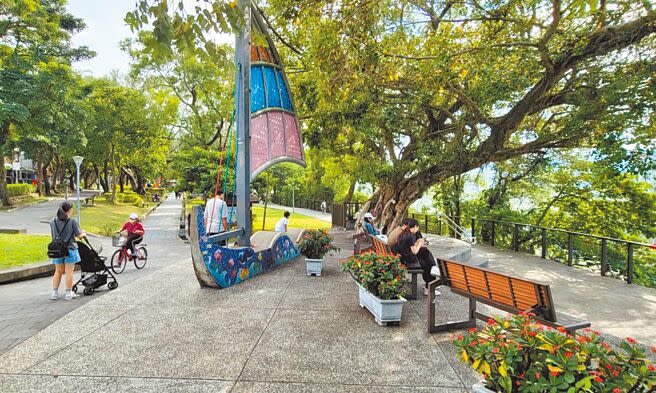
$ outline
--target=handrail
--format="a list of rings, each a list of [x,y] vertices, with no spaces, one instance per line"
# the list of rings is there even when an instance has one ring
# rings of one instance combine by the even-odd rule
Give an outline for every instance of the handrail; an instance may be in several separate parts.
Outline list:
[[[470,234],[468,234],[464,227],[461,226],[448,216],[446,214],[439,212],[437,217],[442,217],[448,226],[463,239],[471,244],[476,244],[476,238],[473,232]]]
[[[630,244],[642,246],[652,246],[652,244],[644,243],[628,240],[620,239],[597,235],[589,234],[561,229],[539,226],[530,224],[499,220],[480,218],[472,218],[472,219],[480,221],[492,222],[502,224],[511,225],[515,225],[523,227],[529,227],[537,229],[572,234],[572,235],[589,237],[597,239]]]

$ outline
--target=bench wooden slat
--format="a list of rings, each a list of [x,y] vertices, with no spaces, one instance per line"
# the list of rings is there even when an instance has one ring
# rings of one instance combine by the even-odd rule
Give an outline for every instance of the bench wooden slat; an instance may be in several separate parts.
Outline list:
[[[542,323],[551,327],[562,326],[570,332],[591,325],[587,322],[581,322],[564,324],[557,321],[556,313],[550,288],[548,284],[494,272],[487,269],[468,265],[457,262],[442,260],[438,260],[438,266],[441,272],[441,278],[429,284],[429,305],[428,331],[432,332],[474,326],[476,319],[487,319],[487,317],[476,310],[476,302],[480,302],[510,313],[533,312]],[[433,303],[434,295],[434,289],[439,285],[447,285],[451,287],[451,291],[470,299],[469,320],[457,322],[452,322],[440,325],[435,325],[435,312]]]

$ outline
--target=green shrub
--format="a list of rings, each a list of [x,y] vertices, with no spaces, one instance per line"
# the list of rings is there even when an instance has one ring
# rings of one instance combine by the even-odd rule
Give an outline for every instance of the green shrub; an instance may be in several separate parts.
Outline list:
[[[30,184],[8,184],[7,187],[9,196],[11,197],[15,197],[19,196],[28,195],[34,192],[35,190],[34,186]]]

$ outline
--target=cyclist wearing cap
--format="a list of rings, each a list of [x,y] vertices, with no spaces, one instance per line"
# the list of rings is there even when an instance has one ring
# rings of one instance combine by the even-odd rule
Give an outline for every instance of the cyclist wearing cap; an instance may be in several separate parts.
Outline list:
[[[143,236],[145,232],[143,226],[139,221],[138,214],[132,213],[129,217],[129,221],[124,224],[121,230],[121,234],[126,234],[126,244],[127,248],[131,251],[133,255],[136,255],[134,248],[134,244],[139,244],[143,240]]]

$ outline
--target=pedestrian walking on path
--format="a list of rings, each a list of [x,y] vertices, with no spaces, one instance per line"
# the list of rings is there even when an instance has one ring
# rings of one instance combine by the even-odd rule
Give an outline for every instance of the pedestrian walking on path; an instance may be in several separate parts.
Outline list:
[[[74,267],[76,263],[81,261],[77,243],[75,238],[86,236],[77,221],[71,217],[73,213],[72,204],[66,201],[61,203],[56,216],[50,222],[52,241],[48,247],[48,253],[52,262],[55,266],[55,270],[52,281],[52,291],[50,299],[55,300],[59,299],[59,288],[62,276],[64,277],[66,291],[64,297],[65,300],[71,300],[79,296],[72,291]]]

